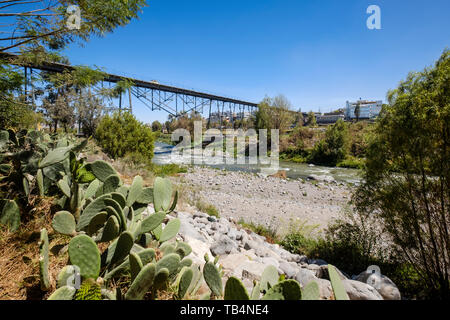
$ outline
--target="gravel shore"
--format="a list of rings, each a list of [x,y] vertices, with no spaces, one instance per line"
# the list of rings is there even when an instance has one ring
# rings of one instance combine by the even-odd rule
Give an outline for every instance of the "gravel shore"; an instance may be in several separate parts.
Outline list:
[[[218,210],[221,217],[234,218],[237,222],[241,219],[248,223],[259,225],[269,226],[282,234],[287,231],[294,220],[300,223],[305,222],[309,225],[318,225],[320,229],[326,227],[330,221],[340,216],[345,208],[348,208],[353,186],[333,181],[307,180],[294,180],[271,177],[266,177],[244,172],[233,172],[201,167],[194,167],[180,177],[178,182],[185,186],[186,198],[191,205],[199,200],[205,203],[214,205]]]

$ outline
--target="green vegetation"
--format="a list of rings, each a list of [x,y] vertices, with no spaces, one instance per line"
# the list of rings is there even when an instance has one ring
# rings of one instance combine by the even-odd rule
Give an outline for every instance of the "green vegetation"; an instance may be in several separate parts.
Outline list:
[[[150,128],[149,128],[139,121],[131,114],[127,112],[123,113],[116,112],[112,117],[106,115],[100,122],[95,136],[99,144],[105,151],[108,155],[115,159],[124,157],[128,154],[135,154],[145,159],[150,163],[153,157],[154,141],[154,136]]]
[[[246,222],[242,219],[238,220],[238,224],[242,226],[243,228],[248,229],[256,233],[257,234],[266,238],[268,242],[272,243],[276,243],[279,242],[279,237],[276,230],[270,226],[268,227],[261,225],[254,225],[256,224]]]
[[[389,101],[375,127],[374,134],[370,140],[366,156],[367,160],[364,172],[364,183],[356,192],[353,199],[361,214],[370,215],[376,213],[377,221],[385,230],[387,237],[392,238],[392,247],[401,261],[411,265],[426,284],[424,288],[430,296],[449,299],[450,295],[450,258],[449,254],[450,234],[449,204],[450,200],[450,99],[450,51],[446,50],[434,66],[417,73],[412,73],[394,90],[388,93]]]
[[[367,122],[347,123],[340,120],[336,124],[328,126],[326,129],[322,128],[313,129],[305,127],[296,127],[289,134],[285,135],[280,138],[280,160],[298,163],[310,163],[318,165],[331,166],[360,169],[364,167],[365,156],[368,140],[372,133],[373,125]]]
[[[206,213],[211,216],[213,216],[217,218],[220,218],[220,214],[218,209],[215,206],[200,199],[198,199],[194,202],[194,206],[200,211]]]

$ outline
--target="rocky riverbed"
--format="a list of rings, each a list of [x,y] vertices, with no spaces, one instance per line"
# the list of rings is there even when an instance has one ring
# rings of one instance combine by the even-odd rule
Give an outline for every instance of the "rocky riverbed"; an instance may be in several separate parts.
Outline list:
[[[232,218],[223,218],[217,219],[201,212],[190,213],[178,211],[171,215],[169,219],[180,218],[181,226],[177,239],[188,243],[193,250],[189,257],[195,263],[203,268],[205,255],[214,256],[219,256],[219,263],[222,267],[224,272],[224,285],[228,277],[233,276],[240,278],[250,293],[253,287],[253,281],[259,281],[262,273],[267,266],[272,265],[277,268],[279,275],[284,274],[287,279],[294,279],[298,281],[302,288],[312,281],[316,281],[319,285],[320,297],[323,301],[333,299],[333,293],[328,273],[328,267],[327,262],[319,259],[309,259],[305,256],[290,253],[276,244],[269,244],[265,238],[243,228]],[[350,300],[396,300],[401,298],[399,290],[389,278],[381,276],[374,286],[367,283],[368,278],[372,274],[362,270],[362,274],[350,276],[338,270]]]
[[[311,225],[317,225],[323,228],[333,219],[339,217],[345,209],[349,208],[349,203],[354,186],[341,182],[337,182],[330,176],[312,176],[305,180],[301,179],[295,180],[272,177],[266,177],[255,174],[243,172],[235,172],[199,167],[193,167],[176,182],[184,185],[187,202],[193,204],[198,200],[215,206],[218,210],[221,217],[233,218],[237,221],[241,219],[249,223],[270,227],[282,234],[293,221],[305,222]]]

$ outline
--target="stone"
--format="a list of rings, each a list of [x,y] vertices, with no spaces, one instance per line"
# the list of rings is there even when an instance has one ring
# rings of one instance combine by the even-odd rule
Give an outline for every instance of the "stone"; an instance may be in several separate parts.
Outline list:
[[[264,264],[254,261],[248,261],[246,262],[245,262],[241,265],[235,270],[235,275],[243,279],[248,279],[252,281],[255,280],[255,281],[259,281],[261,280],[261,276],[264,271],[266,267]]]
[[[198,240],[203,242],[206,240],[198,231],[194,226],[189,223],[189,220],[184,219],[180,219],[181,222],[180,226],[179,235],[184,238],[185,237],[194,238]]]
[[[398,288],[393,281],[389,278],[383,275],[376,277],[377,281],[373,285],[368,281],[370,276],[374,275],[366,270],[353,279],[354,280],[369,284],[373,286],[383,298],[385,300],[401,300],[401,294]]]
[[[319,295],[321,300],[331,300],[334,296],[332,289],[332,286],[330,281],[325,279],[316,279],[318,280],[313,280],[316,281],[318,283],[319,289]]]
[[[345,289],[350,299],[351,300],[383,300],[383,297],[379,294],[377,290],[371,286],[365,283],[359,281],[347,279],[342,281]]]
[[[274,258],[270,257],[265,257],[263,258],[262,259],[262,263],[263,263],[267,266],[271,265],[278,269],[280,265],[278,261]]]
[[[323,272],[321,266],[314,264],[309,264],[306,268],[309,270],[311,270],[317,278],[322,278],[323,276]]]
[[[298,267],[295,263],[291,262],[281,262],[279,265],[280,270],[286,275],[286,278],[290,279],[294,279],[298,272],[299,272],[299,268]]]
[[[297,263],[298,264],[303,263],[307,263],[308,259],[305,255],[293,254],[292,255],[293,262]]]
[[[321,278],[325,279],[330,280],[328,272],[328,265],[321,265],[320,267],[322,270],[322,274]],[[341,280],[349,279],[350,277],[346,274],[337,268],[335,268],[337,272],[340,277]]]
[[[295,280],[299,282],[302,287],[304,287],[310,282],[314,280],[318,280],[318,279],[314,274],[313,272],[307,269],[301,268],[298,272],[295,277]]]
[[[196,219],[196,221],[197,223],[206,225],[210,223],[209,222],[207,218],[203,217]]]
[[[210,249],[214,256],[229,254],[234,250],[232,249],[237,249],[237,246],[235,242],[231,240],[228,236],[224,235],[221,235],[219,239],[214,242]]]
[[[308,264],[315,264],[320,266],[324,265],[328,265],[329,264],[325,261],[321,259],[308,259]]]
[[[207,255],[211,257],[212,255],[208,245],[203,241],[198,240],[198,239],[187,236],[183,236],[184,242],[185,242],[191,246],[192,250],[191,254],[188,257],[192,259],[194,263],[201,265],[205,264],[204,258],[205,254],[209,254]]]
[[[227,234],[230,239],[232,240],[236,240],[237,237],[236,230],[232,228],[229,229]]]
[[[224,272],[229,271],[233,272],[235,270],[241,265],[246,262],[250,260],[249,256],[243,253],[238,253],[236,254],[232,254],[224,256],[219,257],[219,264],[222,265]]]

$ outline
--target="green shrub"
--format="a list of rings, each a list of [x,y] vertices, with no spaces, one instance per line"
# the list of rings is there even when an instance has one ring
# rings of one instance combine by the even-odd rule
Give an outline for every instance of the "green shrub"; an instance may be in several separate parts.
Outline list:
[[[201,211],[207,213],[209,216],[213,216],[219,218],[220,216],[220,214],[217,208],[213,205],[205,202],[199,199],[195,202],[195,207]]]
[[[348,147],[349,135],[347,126],[343,120],[339,120],[337,123],[332,126],[329,126],[325,134],[325,138],[318,143],[314,148],[309,159],[312,163],[320,165],[335,166],[341,161],[345,159],[348,153]]]
[[[338,163],[337,166],[338,167],[344,168],[363,169],[364,167],[364,159],[357,158],[350,156],[344,160]]]
[[[252,223],[247,223],[242,219],[241,218],[238,222],[243,228],[248,229],[256,233],[257,234],[266,238],[268,242],[273,243],[278,243],[279,241],[279,237],[276,230],[274,228],[261,225],[257,225]]]
[[[112,117],[108,115],[102,119],[96,131],[96,138],[103,149],[107,153],[114,159],[122,158],[127,154],[131,154],[136,158],[138,153],[141,156],[149,163],[150,163],[153,157],[154,143],[154,135],[151,129],[140,122],[131,114],[127,112],[123,113],[116,112]]]

